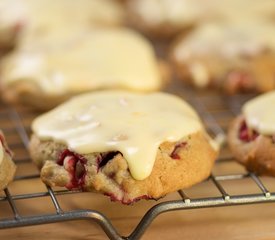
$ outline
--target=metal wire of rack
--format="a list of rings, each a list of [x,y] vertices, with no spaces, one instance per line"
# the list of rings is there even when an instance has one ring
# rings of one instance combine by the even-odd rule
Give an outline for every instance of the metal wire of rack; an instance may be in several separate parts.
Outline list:
[[[78,191],[56,190],[46,186],[46,191],[32,193],[12,194],[8,188],[4,189],[4,194],[0,195],[0,202],[7,202],[12,210],[13,216],[9,218],[0,218],[0,229],[37,225],[84,219],[92,220],[99,225],[110,239],[139,239],[148,228],[154,219],[159,215],[166,212],[171,211],[190,209],[239,205],[261,203],[275,202],[275,192],[270,192],[258,176],[249,172],[244,173],[228,174],[213,174],[205,181],[210,181],[219,192],[219,196],[215,197],[205,197],[203,198],[189,197],[185,191],[179,189],[180,200],[165,201],[157,204],[150,208],[144,216],[140,220],[136,227],[129,236],[121,236],[108,218],[103,214],[95,209],[91,210],[86,209],[69,211],[63,210],[57,198],[58,195],[75,194],[81,194]],[[184,91],[179,90],[175,93],[185,98],[197,109],[208,129],[211,132],[216,136],[225,136],[225,130],[228,125],[228,120],[230,120],[238,113],[243,102],[250,97],[242,95],[229,98],[220,96],[217,94],[196,94],[192,91]],[[29,123],[24,123],[24,120],[28,114],[34,114],[25,109],[19,111],[15,108],[1,104],[0,107],[0,126],[6,135],[13,134],[18,134],[22,142],[9,144],[11,148],[27,149],[29,138]],[[39,198],[50,197],[52,203],[55,209],[55,213],[37,214],[27,216],[20,214],[17,208],[17,200]],[[251,179],[257,187],[259,191],[248,194],[229,194],[223,183],[225,181],[243,180],[246,179]],[[15,181],[19,181],[39,178],[39,173],[32,173],[16,176]],[[222,156],[217,160],[216,165],[221,165],[234,159],[229,155]],[[18,155],[15,161],[18,166],[31,161],[28,156],[21,158]],[[221,104],[222,106],[219,110],[211,108],[216,104]],[[2,121],[9,122],[3,126]],[[221,123],[224,118],[226,123]]]

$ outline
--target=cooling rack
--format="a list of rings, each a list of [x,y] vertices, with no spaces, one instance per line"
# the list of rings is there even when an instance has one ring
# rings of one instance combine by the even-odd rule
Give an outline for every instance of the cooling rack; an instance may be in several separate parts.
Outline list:
[[[148,228],[154,219],[165,212],[192,209],[251,204],[275,202],[275,192],[269,191],[267,187],[258,176],[249,172],[222,174],[214,171],[206,182],[210,182],[215,187],[219,194],[214,197],[210,196],[204,197],[189,197],[187,192],[179,189],[178,194],[179,198],[173,200],[163,201],[154,205],[148,209],[135,228],[129,236],[122,236],[113,225],[107,216],[96,209],[92,209],[64,210],[61,205],[58,199],[58,195],[65,195],[84,194],[80,192],[61,189],[53,189],[49,187],[45,187],[46,191],[38,191],[30,193],[13,194],[7,187],[0,196],[0,202],[8,202],[13,216],[2,218],[0,208],[0,229],[37,225],[77,220],[91,220],[99,225],[110,239],[139,239]],[[195,92],[187,87],[185,91],[181,86],[174,86],[166,90],[186,99],[196,108],[203,120],[209,132],[220,139],[222,141],[229,123],[235,115],[239,113],[241,105],[253,95],[239,95],[232,97],[221,96],[216,92]],[[17,152],[15,159],[18,169],[26,163],[31,164],[31,160],[28,156],[27,150],[30,132],[30,122],[37,114],[28,108],[8,106],[0,102],[0,125],[6,136],[13,151]],[[40,199],[50,197],[52,204],[54,208],[54,212],[40,214],[34,213],[30,215],[21,214],[18,210],[17,201],[22,200]],[[244,181],[248,179],[252,180],[258,191],[246,194],[240,183],[239,185],[242,194],[230,194],[230,189],[223,183],[237,180]],[[37,170],[33,167],[30,171],[18,171],[21,173],[15,177],[15,182],[30,180],[39,180],[39,175]],[[224,144],[222,150],[221,157],[216,161],[216,165],[220,166],[234,160]]]

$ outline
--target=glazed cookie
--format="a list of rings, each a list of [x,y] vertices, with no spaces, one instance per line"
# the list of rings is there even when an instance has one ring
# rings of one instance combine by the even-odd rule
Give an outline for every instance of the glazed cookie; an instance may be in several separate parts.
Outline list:
[[[125,28],[107,29],[99,28],[95,28],[88,33],[83,33],[65,45],[59,46],[47,44],[47,47],[36,46],[36,44],[27,44],[17,51],[11,54],[4,59],[1,66],[1,77],[3,92],[3,96],[7,101],[14,102],[20,101],[22,103],[29,104],[41,109],[49,109],[75,94],[87,91],[101,89],[127,89],[135,91],[154,91],[160,89],[163,84],[163,78],[161,73],[161,69],[158,62],[152,45],[143,37],[140,34]]]
[[[230,129],[229,128],[228,142],[233,154],[239,162],[246,166],[248,170],[261,175],[266,175],[275,176],[275,114],[274,110],[275,96],[275,91],[263,94],[247,102],[243,107],[241,115],[234,120]]]
[[[145,33],[151,37],[160,37],[165,38],[172,37],[178,33],[184,33],[183,36],[192,31],[195,27],[199,26],[205,22],[212,21],[219,23],[220,22],[236,22],[244,20],[258,22],[256,21],[269,20],[274,21],[275,13],[275,2],[272,0],[263,0],[265,1],[255,0],[251,5],[249,0],[226,0],[222,1],[218,0],[167,0],[128,0],[126,3],[126,7],[130,24]]]
[[[61,44],[67,44],[67,41],[70,40],[76,36],[82,31],[88,31],[93,26],[106,26],[111,27],[121,25],[124,20],[124,13],[121,5],[115,1],[109,0],[77,0],[79,1],[71,0],[42,0],[38,1],[34,0],[24,0],[29,12],[27,22],[28,22],[23,35],[22,33],[21,41],[28,41],[33,43],[46,44],[50,41],[56,45]]]
[[[8,147],[3,134],[1,130],[0,132],[0,191],[7,187],[7,186],[13,179],[15,173],[16,167],[12,160],[12,154]]]
[[[238,22],[246,19],[247,20],[254,21],[258,19],[259,21],[264,20],[269,20],[274,21],[275,13],[275,2],[272,0],[255,0],[252,5],[250,0],[226,0],[222,1],[218,0],[213,0],[203,1],[200,3],[209,5],[208,9],[209,13],[207,19],[219,21]]]
[[[40,28],[46,30],[50,28],[70,26],[71,24],[90,25],[96,24],[113,26],[114,25],[118,25],[122,23],[124,19],[124,15],[122,6],[115,1],[111,0],[78,0],[77,2],[73,0],[40,0],[39,2],[35,0],[24,0],[25,3],[29,10],[29,23],[30,27],[36,28]]]
[[[30,39],[34,42],[47,40],[52,34],[56,36],[60,32],[59,37],[62,39],[56,39],[56,41],[61,40],[65,41],[69,32],[72,35],[77,34],[81,28],[86,28],[87,29],[94,25],[105,26],[114,26],[121,25],[124,20],[124,13],[121,5],[111,0],[80,0],[76,1],[72,0],[38,0],[0,0],[0,44],[3,42],[12,44],[17,37],[19,41],[24,41],[25,38]],[[19,39],[18,36],[19,30],[21,29]],[[63,36],[65,31],[67,31],[67,35]]]
[[[170,192],[189,187],[203,180],[208,177],[217,154],[217,149],[215,144],[206,133],[195,111],[185,102],[175,96],[163,93],[140,94],[121,91],[103,91],[84,94],[76,97],[34,120],[32,127],[34,133],[31,139],[30,146],[31,157],[41,170],[42,181],[48,185],[65,187],[69,189],[81,189],[85,191],[98,191],[108,196],[113,200],[128,204],[141,199],[157,199]]]
[[[184,31],[188,32],[199,21],[203,14],[204,10],[202,6],[204,1],[192,0],[130,0],[126,2],[128,14],[128,18],[131,24],[143,32],[150,36],[157,37],[170,37],[180,32]]]
[[[275,43],[274,39],[275,35],[274,28],[275,24],[268,22],[253,22],[241,21],[234,23],[208,23],[201,26],[185,38],[180,38],[174,45],[171,52],[171,58],[180,79],[191,83],[199,88],[214,86],[223,89],[229,93],[233,93],[241,91],[254,91],[263,92],[271,90],[275,88],[274,74],[275,64]]]

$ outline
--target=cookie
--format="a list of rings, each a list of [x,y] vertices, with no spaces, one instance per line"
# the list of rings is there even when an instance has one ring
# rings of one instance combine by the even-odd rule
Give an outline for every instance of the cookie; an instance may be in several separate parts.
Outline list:
[[[64,187],[71,189],[81,189],[85,191],[98,191],[108,196],[114,201],[119,201],[125,204],[129,204],[140,199],[157,199],[170,192],[189,187],[203,180],[208,177],[217,154],[217,147],[206,133],[195,111],[184,101],[172,95],[161,93],[144,94],[121,91],[103,91],[84,94],[76,97],[34,120],[32,124],[33,135],[30,144],[30,153],[33,160],[41,170],[41,180],[48,185]]]
[[[275,176],[275,116],[274,111],[275,95],[275,91],[273,91],[259,96],[247,102],[243,107],[241,115],[234,120],[229,130],[228,138],[228,142],[234,156],[239,162],[246,166],[247,169],[260,175],[264,175]]]
[[[229,93],[233,93],[245,91],[258,92],[264,92],[269,91],[275,88],[274,76],[275,58],[274,24],[269,22],[250,22],[244,21],[235,23],[207,23],[201,26],[186,37],[178,39],[171,51],[171,58],[175,69],[179,78],[199,88],[203,88],[211,86],[221,89]]]
[[[0,191],[7,187],[7,186],[13,179],[15,173],[16,167],[12,160],[12,153],[9,149],[6,142],[3,134],[1,130],[0,133]]]
[[[46,43],[49,41],[55,41],[55,44],[65,44],[70,39],[74,37],[81,31],[88,31],[93,26],[98,26],[113,27],[123,24],[124,18],[124,14],[122,6],[117,2],[110,0],[104,0],[100,1],[94,0],[82,0],[78,1],[70,0],[49,0],[51,1],[45,0],[40,1],[32,0],[26,0],[25,4],[26,4],[29,11],[27,22],[29,22],[25,28],[20,40],[24,42],[29,40],[33,43],[39,42]]]
[[[251,5],[249,0],[224,0],[226,1],[212,0],[205,1],[203,0],[150,0],[128,0],[126,2],[127,16],[130,24],[138,29],[150,37],[157,38],[163,38],[168,39],[180,33],[184,36],[193,31],[197,27],[207,22],[212,21],[217,23],[224,22],[234,23],[245,20],[249,22],[255,22],[265,20],[269,20],[274,21],[275,11],[275,3],[273,0],[255,1]],[[241,15],[238,9],[241,9]]]
[[[196,25],[203,14],[204,10],[200,1],[180,0],[176,0],[172,1],[168,0],[128,0],[126,4],[128,15],[128,19],[131,25],[132,25],[146,34],[151,37],[164,38],[168,38],[172,37],[178,33],[183,31],[187,32],[191,29]]]
[[[0,44],[4,41],[9,44],[15,44],[15,38],[17,39],[16,43],[30,39],[34,42],[39,41],[45,41],[53,35],[57,36],[59,33],[59,38],[55,41],[66,40],[68,34],[73,35],[77,34],[80,29],[84,28],[88,29],[92,26],[117,26],[122,24],[124,20],[124,14],[122,6],[117,2],[110,0],[103,0],[99,1],[95,0],[81,0],[77,1],[71,0],[42,0],[38,1],[34,0],[2,0],[0,4]],[[67,35],[63,36],[65,30]]]
[[[5,58],[1,64],[1,80],[3,97],[10,102],[18,102],[30,105],[40,109],[49,109],[64,101],[73,95],[93,90],[102,89],[126,89],[144,92],[159,90],[164,83],[159,64],[152,45],[140,34],[125,28],[95,28],[89,32],[84,32],[65,44],[59,45],[54,45],[55,41],[49,41],[53,44],[40,45],[30,42]]]
[[[115,1],[109,0],[103,0],[99,1],[95,0],[81,0],[77,1],[71,0],[41,0],[38,2],[35,0],[24,0],[29,10],[29,22],[30,27],[37,28],[38,31],[46,30],[50,28],[70,26],[71,24],[84,25],[91,25],[96,24],[113,26],[116,25],[120,25],[123,21],[124,15],[122,6]]]

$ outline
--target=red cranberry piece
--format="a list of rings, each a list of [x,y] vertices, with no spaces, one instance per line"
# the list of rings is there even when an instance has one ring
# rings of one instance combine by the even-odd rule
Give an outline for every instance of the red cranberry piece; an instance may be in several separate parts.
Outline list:
[[[111,201],[118,201],[124,204],[129,205],[142,199],[149,199],[151,198],[147,195],[144,195],[137,197],[133,199],[130,199],[126,201],[123,199],[119,200],[114,193],[104,193],[104,195],[109,197]]]
[[[139,201],[143,199],[152,199],[147,195],[144,195],[137,197],[133,199],[126,201],[122,201],[123,204],[129,205],[135,202]]]
[[[12,153],[8,147],[4,138],[0,133],[0,141],[3,147],[3,148],[8,155],[12,157],[13,154]]]
[[[227,77],[228,91],[231,93],[233,93],[239,91],[246,91],[253,88],[253,80],[251,76],[247,73],[240,71],[233,71],[229,73]]]
[[[81,155],[73,152],[67,149],[63,150],[65,151],[62,151],[57,162],[58,165],[63,166],[65,170],[69,172],[71,177],[71,181],[66,186],[66,188],[71,189],[78,189],[83,187],[85,179],[86,173],[85,164],[87,163],[87,159],[86,159]]]
[[[246,142],[250,142],[255,140],[259,135],[259,133],[254,130],[252,130],[248,129],[247,125],[245,121],[244,120],[241,124],[239,131],[239,137],[242,141]]]
[[[104,193],[104,195],[109,197],[111,201],[116,202],[114,201],[119,201],[119,200],[114,193]]]
[[[24,28],[25,24],[25,22],[23,21],[18,21],[14,24],[13,29],[13,31],[16,33],[18,33]]]
[[[176,159],[180,159],[180,155],[179,157],[178,153],[181,147],[182,148],[184,147],[188,144],[185,142],[181,142],[183,143],[179,143],[175,145],[175,147],[170,156],[172,157],[170,158]]]

